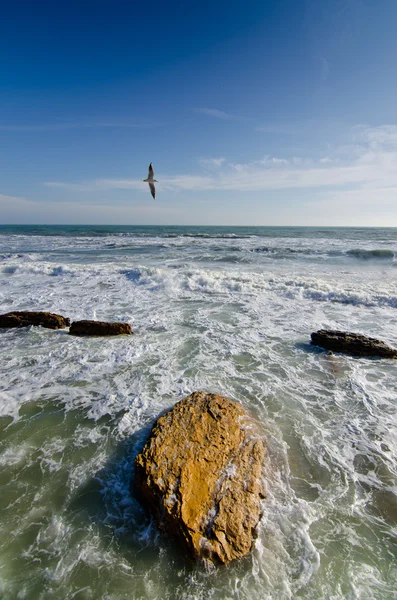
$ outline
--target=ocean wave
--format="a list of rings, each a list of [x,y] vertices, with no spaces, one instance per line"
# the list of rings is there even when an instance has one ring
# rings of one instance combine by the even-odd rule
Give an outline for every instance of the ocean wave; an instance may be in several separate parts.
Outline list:
[[[259,254],[268,255],[273,259],[297,258],[298,259],[307,256],[311,258],[316,257],[323,257],[336,258],[346,257],[363,260],[384,260],[391,261],[395,259],[396,255],[395,251],[388,249],[367,249],[357,248],[348,250],[325,247],[319,247],[315,248],[303,247],[279,246],[258,246],[249,251]]]
[[[20,253],[1,253],[0,256],[0,260],[3,261],[9,260],[11,259],[16,260],[14,259],[19,259],[24,257],[24,254]]]
[[[212,233],[214,234],[206,233],[184,233],[175,237],[199,238],[210,239],[248,239],[257,237],[258,236],[248,234],[220,233]]]
[[[174,270],[153,268],[154,267],[140,267],[140,268],[128,270],[122,270],[121,273],[130,281],[139,286],[145,286],[152,291],[167,290],[172,295],[177,295],[184,292],[211,294],[227,294],[235,292],[248,293],[252,293],[253,287],[257,287],[258,281],[256,285],[252,274],[236,273],[230,273],[223,271],[213,271],[197,269],[179,272]]]
[[[317,301],[344,304],[348,304],[356,306],[376,307],[376,306],[380,307],[397,308],[397,297],[393,297],[382,295],[368,296],[352,293],[342,292],[336,291],[324,292],[317,290],[307,290],[304,294],[305,298]]]
[[[293,298],[298,298],[320,302],[325,302],[358,306],[388,308],[397,308],[397,296],[392,294],[382,293],[372,288],[362,289],[358,290],[346,288],[340,289],[335,289],[336,283],[331,286],[322,280],[312,281],[306,281],[288,280],[283,283],[278,282],[273,286],[278,288],[286,297]]]
[[[387,249],[377,249],[367,250],[357,248],[359,249],[353,249],[346,251],[346,255],[356,258],[364,260],[369,260],[373,259],[380,260],[393,260],[395,257],[395,252],[391,250]]]
[[[290,299],[359,306],[397,309],[397,295],[389,293],[372,286],[364,289],[350,286],[342,287],[336,281],[331,284],[322,279],[306,279],[272,278],[263,273],[235,271],[231,272],[199,269],[178,271],[167,269],[160,269],[149,267],[141,267],[136,269],[120,271],[134,285],[145,287],[151,291],[165,291],[171,296],[185,293],[228,296],[232,297],[236,294],[248,296],[275,294]]]
[[[196,262],[213,263],[217,264],[218,263],[243,264],[248,264],[251,262],[250,258],[243,255],[232,254],[228,254],[218,255],[214,256],[210,254],[204,254],[191,257],[191,260]]]
[[[263,246],[259,247],[256,247],[251,250],[251,252],[262,254],[267,254],[271,255],[271,258],[282,258],[289,257],[295,255],[306,255],[311,256],[315,254],[319,255],[322,254],[327,254],[327,251],[315,250],[308,248],[300,248],[282,247]]]
[[[7,275],[35,275],[58,276],[73,276],[77,274],[77,270],[65,265],[59,265],[55,266],[47,263],[23,263],[21,264],[13,264],[5,266],[0,269],[0,272]]]

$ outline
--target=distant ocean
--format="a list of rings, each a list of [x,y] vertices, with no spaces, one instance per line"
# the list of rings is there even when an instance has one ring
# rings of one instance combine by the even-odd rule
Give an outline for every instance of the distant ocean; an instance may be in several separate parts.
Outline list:
[[[71,337],[67,332],[35,328],[0,330],[1,373],[0,384],[0,597],[9,600],[172,600],[397,599],[397,361],[330,355],[310,345],[310,332],[323,328],[350,330],[378,338],[397,348],[397,229],[363,228],[238,227],[44,226],[0,226],[0,313],[16,310],[47,310],[72,318],[130,322],[136,335],[110,339]],[[133,461],[157,416],[191,392],[201,390],[215,392],[240,402],[262,422],[267,449],[267,492],[260,529],[252,555],[212,572],[188,562],[176,544],[158,531],[129,490]]]

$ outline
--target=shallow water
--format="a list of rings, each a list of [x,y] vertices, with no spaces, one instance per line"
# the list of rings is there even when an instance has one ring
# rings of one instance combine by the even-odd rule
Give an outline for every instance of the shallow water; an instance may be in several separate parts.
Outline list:
[[[243,228],[0,226],[0,313],[16,310],[47,310],[77,319],[124,320],[133,325],[134,337],[77,339],[65,332],[34,328],[0,331],[2,374],[0,381],[1,483],[0,596],[6,599],[231,599],[397,599],[397,362],[329,355],[310,345],[310,332],[324,327],[350,330],[380,338],[397,347],[397,229]],[[195,389],[216,392],[239,401],[261,421],[268,452],[264,514],[253,554],[236,563],[212,572],[188,562],[173,542],[160,535],[130,491],[133,460],[158,415]]]

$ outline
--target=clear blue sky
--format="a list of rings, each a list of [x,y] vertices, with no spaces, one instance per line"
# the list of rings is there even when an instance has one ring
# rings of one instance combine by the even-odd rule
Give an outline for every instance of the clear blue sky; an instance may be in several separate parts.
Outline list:
[[[3,2],[0,29],[0,223],[18,223],[317,225],[397,225],[397,0],[242,0],[186,2],[139,2],[130,0],[62,2]],[[158,181],[156,201],[151,198],[147,184],[141,183],[152,160]]]

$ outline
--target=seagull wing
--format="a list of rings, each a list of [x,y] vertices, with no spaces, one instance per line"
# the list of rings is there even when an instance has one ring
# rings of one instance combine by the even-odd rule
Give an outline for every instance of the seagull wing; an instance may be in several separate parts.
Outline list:
[[[152,197],[155,199],[155,185],[153,183],[149,183],[149,185]]]
[[[154,171],[152,165],[152,163],[150,163],[148,170],[148,179],[153,179],[154,177]]]

